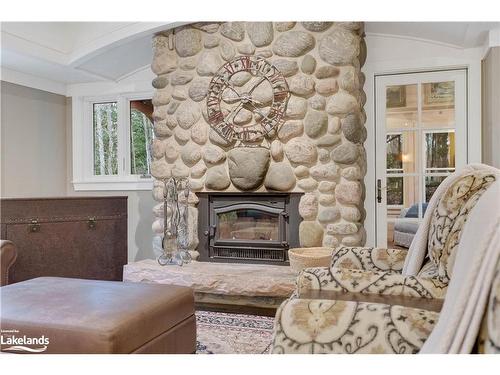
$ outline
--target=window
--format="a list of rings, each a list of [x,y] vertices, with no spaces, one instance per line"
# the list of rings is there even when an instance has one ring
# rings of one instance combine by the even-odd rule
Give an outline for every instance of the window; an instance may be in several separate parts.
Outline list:
[[[73,132],[73,181],[75,190],[148,190],[152,188],[152,179],[150,174],[151,164],[151,146],[154,138],[153,125],[153,106],[150,93],[129,95],[116,95],[103,97],[83,98],[77,98],[73,103]]]
[[[403,173],[402,148],[403,146],[403,133],[387,133],[386,140],[387,145],[386,150],[387,154],[386,161],[386,169],[388,174],[398,174]],[[393,206],[398,206],[403,205],[403,177],[387,177],[387,204]]]
[[[131,168],[130,170],[132,175],[150,175],[151,153],[151,143],[154,137],[153,130],[153,121],[152,117],[153,109],[152,101],[148,99],[149,100],[136,100],[130,101],[130,150]]]
[[[117,152],[117,102],[110,102],[108,103],[95,103],[93,104],[94,156],[94,175],[115,175],[118,173]]]

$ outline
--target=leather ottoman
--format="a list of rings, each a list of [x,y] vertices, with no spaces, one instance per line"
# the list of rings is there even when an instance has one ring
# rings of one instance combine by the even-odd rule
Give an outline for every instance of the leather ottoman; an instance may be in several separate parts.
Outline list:
[[[70,353],[194,353],[196,348],[196,322],[194,312],[194,297],[192,289],[178,286],[48,277],[41,277],[6,286],[0,288],[1,304],[2,351],[17,352]]]

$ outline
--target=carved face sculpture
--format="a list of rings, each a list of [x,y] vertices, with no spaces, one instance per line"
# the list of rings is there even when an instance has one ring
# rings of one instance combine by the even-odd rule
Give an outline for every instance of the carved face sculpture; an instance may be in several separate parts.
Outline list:
[[[207,99],[207,106],[208,120],[211,126],[220,136],[229,141],[238,140],[244,142],[255,142],[277,129],[282,124],[289,96],[288,86],[285,79],[277,68],[261,57],[255,56],[240,56],[224,64],[217,72],[210,83]]]

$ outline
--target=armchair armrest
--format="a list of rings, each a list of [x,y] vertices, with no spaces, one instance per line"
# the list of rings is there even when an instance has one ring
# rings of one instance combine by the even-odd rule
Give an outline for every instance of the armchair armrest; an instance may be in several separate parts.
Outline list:
[[[297,294],[300,299],[307,292],[312,290],[375,294],[405,296],[409,297],[432,298],[438,298],[443,299],[446,294],[448,283],[444,282],[437,278],[427,278],[415,276],[404,276],[400,274],[388,271],[366,271],[357,269],[318,267],[316,268],[307,268],[300,273],[297,279]]]
[[[346,353],[375,353],[406,354],[418,352],[434,328],[439,317],[439,313],[422,309],[379,303],[331,300],[290,299],[283,302],[278,309],[275,320],[271,352],[275,354]]]
[[[342,246],[335,249],[332,258],[331,267],[354,269],[358,269],[368,271],[382,271],[401,272],[403,268],[405,259],[407,255],[407,249],[391,249],[368,247],[348,247]]]
[[[10,241],[0,240],[0,286],[8,285],[8,273],[10,268],[14,263],[17,257],[17,251],[15,245]]]

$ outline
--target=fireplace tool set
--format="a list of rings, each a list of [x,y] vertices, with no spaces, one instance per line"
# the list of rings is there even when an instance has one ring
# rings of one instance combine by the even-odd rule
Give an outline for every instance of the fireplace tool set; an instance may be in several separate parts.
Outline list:
[[[189,207],[188,202],[190,191],[189,179],[185,178],[176,178],[172,177],[168,181],[164,181],[164,225],[163,236],[155,236],[153,240],[153,249],[157,256],[157,260],[160,265],[176,265],[181,266],[191,261],[191,256],[188,250],[189,242],[188,223]]]

